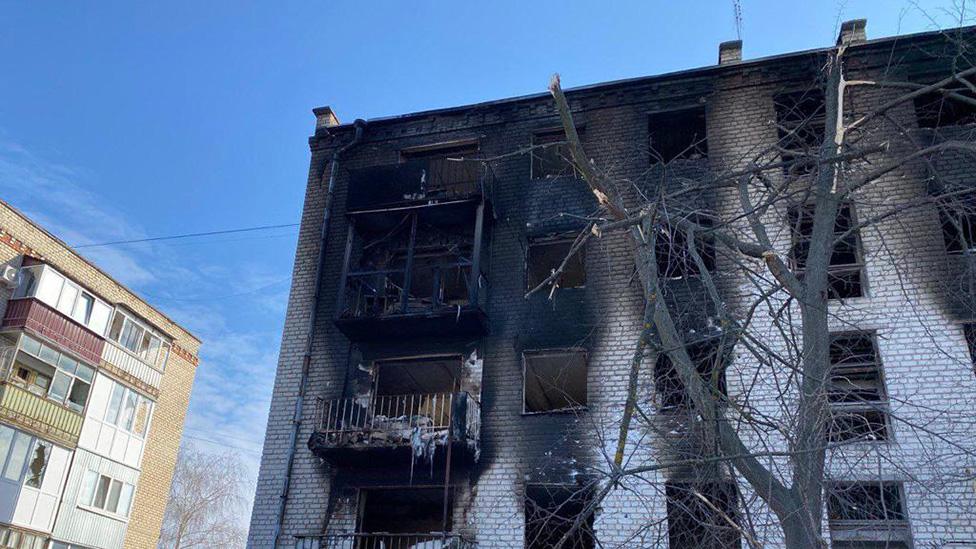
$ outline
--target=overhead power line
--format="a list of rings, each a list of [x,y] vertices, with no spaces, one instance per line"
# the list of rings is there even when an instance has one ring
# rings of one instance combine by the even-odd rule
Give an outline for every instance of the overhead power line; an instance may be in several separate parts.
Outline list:
[[[204,232],[154,237],[138,239],[124,240],[78,245],[74,246],[74,249],[100,247],[114,245],[148,242],[181,239],[237,233],[248,232],[297,227],[298,223],[291,224],[269,225]]]

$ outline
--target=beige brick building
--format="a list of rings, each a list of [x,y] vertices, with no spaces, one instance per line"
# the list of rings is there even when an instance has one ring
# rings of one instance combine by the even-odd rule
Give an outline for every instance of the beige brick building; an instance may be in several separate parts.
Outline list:
[[[0,547],[14,549],[153,548],[158,540],[198,360],[200,340],[5,202],[0,201],[0,426]]]

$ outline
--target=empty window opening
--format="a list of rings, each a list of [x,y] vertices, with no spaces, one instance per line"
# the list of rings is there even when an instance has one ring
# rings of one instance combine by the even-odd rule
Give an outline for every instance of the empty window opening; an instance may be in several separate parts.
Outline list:
[[[666,279],[679,279],[700,274],[699,266],[689,250],[687,232],[676,227],[665,225],[658,229],[655,242],[655,250],[659,277]],[[710,272],[715,269],[715,249],[713,239],[707,235],[696,231],[695,238],[695,250],[699,256],[706,270]],[[712,225],[708,219],[695,216],[694,222],[705,227]]]
[[[692,160],[706,158],[708,153],[705,109],[704,106],[654,113],[649,116],[649,141],[651,164],[668,163],[677,159],[687,159]]]
[[[535,180],[568,177],[580,177],[574,163],[564,132],[561,128],[537,133],[533,135],[532,140],[533,149],[531,155],[531,178]]]
[[[855,223],[852,207],[849,203],[839,205],[832,235],[835,241],[828,264],[827,283],[828,299],[842,299],[864,296],[863,280],[864,276],[863,271],[864,266],[859,231],[851,230]],[[793,240],[791,252],[792,259],[800,277],[805,267],[811,244],[815,213],[815,205],[810,204],[791,208],[788,216]]]
[[[524,370],[524,413],[554,412],[574,409],[587,406],[587,356],[585,350],[546,350],[544,351],[527,351],[523,354]]]
[[[574,485],[540,484],[531,484],[526,486],[525,509],[525,549],[548,549],[557,547],[560,540],[576,526],[576,530],[561,547],[568,549],[590,549],[595,546],[593,530],[594,513],[585,512],[592,499],[592,492],[586,488]]]
[[[832,335],[829,350],[831,368],[827,392],[831,416],[827,431],[828,438],[831,442],[857,440],[885,440],[889,438],[886,408],[887,398],[882,375],[882,367],[873,335],[868,333]]]
[[[555,282],[558,287],[564,289],[581,287],[585,285],[584,248],[579,249],[570,258],[569,254],[573,244],[574,240],[547,240],[530,242],[527,251],[527,285],[529,289],[533,289],[550,277],[568,257],[565,267]]]
[[[666,488],[669,547],[675,548],[730,549],[741,547],[738,521],[736,486],[730,483],[694,483],[668,482]]]
[[[953,199],[949,202],[940,204],[939,211],[945,245],[947,253],[960,253],[976,250],[976,196],[969,194]]]
[[[436,428],[450,425],[452,413],[452,394],[459,390],[460,378],[460,369],[462,361],[460,355],[380,361],[375,363],[375,395],[373,399],[373,414],[375,422],[377,416],[389,418],[407,418],[419,425],[428,425]]]
[[[827,509],[833,548],[848,549],[907,549],[911,547],[910,532],[908,527],[902,487],[899,482],[835,482],[830,485],[827,497]]]
[[[822,91],[817,89],[779,94],[774,97],[781,156],[784,166],[784,173],[788,176],[808,174],[814,171],[820,146],[824,139],[825,131],[825,100]]]
[[[663,413],[676,413],[693,409],[694,405],[673,363],[667,354],[662,353],[658,358],[655,365],[654,374],[655,390],[657,394],[659,411]],[[695,365],[706,387],[714,396],[719,397],[726,395],[725,365],[718,346],[710,343],[701,343],[688,346],[688,354]]]
[[[445,528],[443,520],[444,498],[444,488],[405,488],[401,489],[360,489],[359,504],[359,533],[409,534],[422,534],[451,531],[451,512],[448,513],[448,523]],[[388,546],[378,542],[376,547],[399,547],[400,540],[390,538]],[[414,544],[425,540],[417,539]]]
[[[424,189],[428,199],[432,195],[443,194],[449,197],[470,194],[478,190],[484,169],[482,162],[474,160],[479,150],[477,141],[437,145],[401,150],[401,161],[422,163],[424,167]]]
[[[976,323],[965,323],[963,326],[968,348],[970,361],[976,373]]]
[[[976,100],[976,95],[969,86],[959,82],[955,82],[944,89],[945,93],[937,91],[921,95],[913,100],[919,127],[924,128],[936,128],[976,123],[976,106],[959,97],[971,100]],[[969,81],[973,84],[973,77],[969,77]]]

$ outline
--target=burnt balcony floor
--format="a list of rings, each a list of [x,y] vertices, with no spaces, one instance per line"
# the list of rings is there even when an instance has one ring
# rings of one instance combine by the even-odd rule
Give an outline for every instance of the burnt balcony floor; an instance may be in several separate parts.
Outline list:
[[[480,336],[488,333],[488,317],[480,307],[462,306],[446,306],[438,309],[371,316],[345,317],[336,319],[335,323],[341,332],[354,341],[365,341],[382,339],[390,337]]]

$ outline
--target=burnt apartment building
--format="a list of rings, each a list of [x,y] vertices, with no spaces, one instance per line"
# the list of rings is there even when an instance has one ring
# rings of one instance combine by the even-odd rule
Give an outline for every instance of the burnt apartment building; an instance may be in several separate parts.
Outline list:
[[[568,158],[558,112],[549,93],[345,124],[327,107],[317,109],[299,243],[249,538],[253,548],[553,547],[579,521],[564,547],[779,547],[784,542],[775,518],[733,478],[718,476],[691,490],[686,469],[649,470],[640,483],[610,492],[589,515],[595,476],[606,470],[627,390],[629,365],[642,324],[643,304],[630,244],[623,233],[591,238],[577,255],[569,253],[600,206]],[[972,230],[967,216],[948,219],[934,207],[912,209],[881,238],[878,231],[855,231],[855,216],[870,214],[845,205],[838,216],[839,247],[831,262],[831,310],[838,370],[857,387],[858,399],[831,402],[850,419],[849,430],[867,441],[841,451],[857,453],[831,476],[823,529],[834,547],[976,547],[976,489],[972,483],[971,434],[951,413],[973,417],[976,384],[967,336],[976,316],[947,289],[965,286]],[[752,150],[769,146],[786,161],[803,145],[823,136],[823,93],[817,87],[830,48],[743,61],[740,41],[721,44],[716,66],[583,87],[566,92],[584,146],[596,165],[645,193],[739,163]],[[957,53],[974,39],[973,29],[866,40],[864,20],[845,23],[839,37],[858,79],[892,77],[927,83],[952,73],[966,57]],[[647,423],[661,427],[632,433],[627,462],[652,462],[668,452],[703,452],[701,441],[687,435],[685,446],[663,443],[670,434],[695,430],[682,416],[690,406],[666,359],[647,365],[640,386]],[[932,130],[972,132],[973,86],[969,83],[956,103],[921,95],[890,113],[905,134],[933,140]],[[733,357],[718,386],[725,394],[775,399],[775,387],[757,391],[750,357],[703,342],[692,350],[706,374],[715,355]],[[970,166],[958,155],[902,171],[886,181],[880,203],[890,196],[929,192],[930,170],[944,169],[966,180]],[[698,267],[681,254],[662,253],[659,274],[694,289]],[[708,305],[676,292],[673,297],[686,300],[688,330],[713,331]],[[795,250],[804,246],[804,209],[795,207],[777,241]],[[856,108],[883,102],[885,96],[851,93]],[[528,295],[562,265],[559,284]],[[722,258],[702,253],[705,268],[722,272]],[[927,425],[923,437],[892,418]],[[730,304],[743,284],[725,278]],[[810,130],[789,132],[801,118]],[[723,197],[703,198],[721,210]]]

